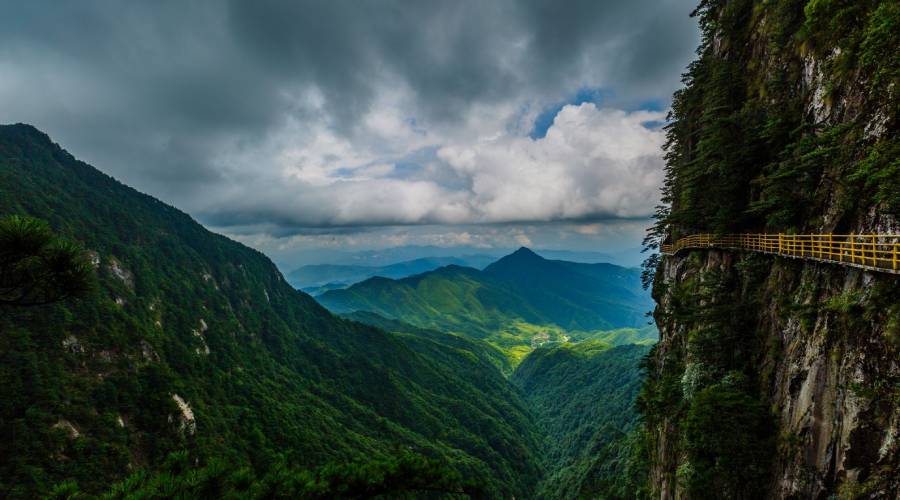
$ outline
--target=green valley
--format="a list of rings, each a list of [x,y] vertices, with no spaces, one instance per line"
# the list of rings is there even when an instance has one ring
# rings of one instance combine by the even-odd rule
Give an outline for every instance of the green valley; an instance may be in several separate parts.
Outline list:
[[[511,383],[522,391],[523,397],[533,413],[537,431],[542,437],[543,458],[546,472],[537,487],[536,498],[633,498],[643,484],[635,451],[640,421],[633,405],[643,382],[641,362],[650,352],[654,341],[642,340],[638,329],[621,329],[610,333],[609,341],[592,340],[539,347],[529,354],[511,375]],[[369,313],[357,312],[346,315],[353,319],[377,326],[387,331],[437,339],[449,345],[466,346],[481,344],[482,349],[464,348],[484,360],[501,366],[503,355],[486,344],[471,341],[457,335],[446,335]]]
[[[402,279],[373,278],[341,290],[331,290],[317,297],[318,301],[336,313],[367,311],[425,328],[459,334],[486,341],[504,352],[513,367],[537,346],[574,340],[600,339],[616,344],[655,341],[655,328],[647,325],[645,314],[652,308],[652,301],[641,287],[639,270],[604,264],[586,264],[544,259],[525,247],[485,267],[483,271],[454,265]]]

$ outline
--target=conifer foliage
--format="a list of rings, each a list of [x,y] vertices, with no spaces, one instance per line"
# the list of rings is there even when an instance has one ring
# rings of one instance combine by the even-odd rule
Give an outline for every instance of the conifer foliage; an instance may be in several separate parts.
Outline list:
[[[0,219],[0,306],[30,306],[45,305],[85,293],[90,287],[91,268],[83,251],[78,245],[55,236],[46,222],[32,218],[13,215]]]

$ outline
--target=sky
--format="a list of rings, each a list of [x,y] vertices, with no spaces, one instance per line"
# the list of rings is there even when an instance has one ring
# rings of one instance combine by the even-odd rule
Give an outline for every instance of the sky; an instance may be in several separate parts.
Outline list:
[[[659,196],[666,110],[700,39],[690,2],[683,0],[466,1],[274,1],[270,0],[121,2],[110,0],[66,2],[0,0],[0,123],[30,122],[76,156],[123,182],[184,210],[209,228],[262,250],[287,267],[353,252],[402,246],[435,246],[455,250],[528,247],[613,252],[638,247]]]

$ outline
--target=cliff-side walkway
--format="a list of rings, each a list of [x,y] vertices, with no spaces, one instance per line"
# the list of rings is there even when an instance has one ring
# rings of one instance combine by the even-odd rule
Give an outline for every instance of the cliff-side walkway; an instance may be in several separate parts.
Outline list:
[[[672,255],[686,249],[720,248],[725,249],[747,250],[795,258],[822,261],[887,273],[900,274],[900,234],[852,234],[848,235],[822,234],[797,235],[793,234],[732,234],[726,235],[704,234],[695,234],[680,239],[673,244],[665,244],[661,246],[662,253]]]

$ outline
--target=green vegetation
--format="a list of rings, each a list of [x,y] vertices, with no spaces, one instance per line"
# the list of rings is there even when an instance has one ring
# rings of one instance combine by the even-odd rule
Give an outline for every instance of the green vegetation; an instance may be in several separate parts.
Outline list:
[[[726,381],[701,390],[693,396],[690,407],[684,421],[684,435],[687,460],[679,470],[679,478],[691,498],[706,498],[714,491],[716,497],[737,498],[758,498],[764,494],[765,479],[768,475],[773,443],[773,420],[764,405],[739,387],[734,387]]]
[[[646,325],[646,314],[654,305],[649,295],[643,292],[640,285],[639,271],[604,263],[588,264],[544,259],[528,249],[522,248],[512,254],[502,258],[485,268],[484,274],[509,286],[515,290],[553,323],[569,331],[580,330],[604,330],[621,327],[637,327]]]
[[[0,216],[20,215],[41,218],[62,238],[79,243],[91,256],[97,283],[79,300],[33,307],[3,308],[0,323],[0,497],[26,498],[69,491],[97,494],[138,470],[113,491],[172,491],[184,485],[183,495],[192,497],[196,487],[219,487],[217,476],[240,492],[276,478],[290,495],[306,491],[308,477],[327,495],[351,469],[316,469],[330,463],[357,463],[364,472],[359,485],[369,484],[368,476],[391,476],[398,448],[424,458],[425,469],[410,468],[411,481],[432,482],[431,464],[440,464],[463,483],[484,484],[486,496],[526,497],[541,475],[539,437],[523,400],[488,358],[453,336],[445,340],[410,334],[398,335],[335,317],[286,283],[273,264],[260,253],[208,231],[177,210],[129,188],[77,160],[28,125],[0,126]],[[184,452],[195,469],[169,472],[166,463],[172,452]],[[279,464],[290,464],[290,474],[281,476]]]
[[[646,326],[645,313],[652,308],[652,301],[641,289],[639,271],[606,264],[582,264],[544,259],[524,248],[488,266],[484,271],[458,266],[448,266],[426,273],[398,280],[373,278],[345,289],[329,291],[316,298],[335,313],[367,311],[389,318],[399,319],[419,327],[459,334],[486,341],[506,353],[509,365],[515,367],[534,347],[576,339],[604,338],[616,344],[655,340],[655,328]]]
[[[45,222],[28,217],[11,216],[0,219],[0,306],[16,306],[20,307],[45,305],[88,292],[90,286],[91,268],[83,252],[77,245],[56,237]]]
[[[702,279],[687,279],[666,290],[672,305],[656,319],[671,330],[677,325],[685,329],[684,342],[667,344],[663,355],[654,348],[645,364],[648,374],[638,398],[638,407],[645,422],[640,440],[650,441],[650,450],[655,448],[653,430],[666,427],[669,446],[675,447],[674,454],[684,457],[673,479],[693,497],[706,498],[713,494],[733,498],[757,498],[764,493],[776,432],[773,416],[761,401],[759,373],[756,363],[758,353],[766,350],[755,334],[754,314],[762,305],[762,292],[744,295],[744,290],[762,290],[761,276],[750,261],[728,271],[708,270],[702,274]],[[635,456],[632,460],[649,465],[654,458]]]
[[[483,362],[494,366],[504,373],[511,373],[512,369],[505,354],[490,344],[470,339],[461,335],[449,334],[433,330],[417,327],[401,321],[388,319],[374,313],[361,311],[343,314],[342,317],[370,325],[392,333],[405,335],[410,341],[414,338],[425,339],[448,346],[458,353],[462,352],[471,359],[477,359]]]
[[[291,498],[304,499],[365,498],[384,496],[392,498],[417,498],[425,495],[436,498],[476,498],[484,496],[485,488],[483,484],[463,480],[459,473],[438,462],[407,452],[400,452],[386,459],[363,462],[335,463],[312,470],[301,470],[282,463],[277,464],[261,477],[249,468],[235,468],[217,460],[203,467],[191,466],[188,453],[177,452],[169,455],[159,470],[152,473],[140,471],[115,484],[100,497],[106,500],[144,498],[171,498],[246,499]],[[69,499],[82,497],[75,481],[66,481],[56,486],[50,493],[49,498]]]
[[[583,332],[575,331],[570,333],[570,340],[578,342],[588,340],[599,341],[613,346],[634,344],[645,345],[652,345],[656,343],[658,338],[658,332],[655,325],[650,324],[639,328],[622,328],[605,331]]]
[[[542,445],[546,474],[538,486],[536,498],[643,498],[639,493],[646,479],[646,469],[635,463],[639,441],[639,420],[634,404],[643,379],[641,362],[650,351],[656,335],[655,329],[620,329],[605,333],[617,343],[594,339],[571,343],[551,344],[532,351],[516,369],[511,378],[512,383],[521,389],[530,408],[535,413],[538,430],[543,437]],[[483,342],[469,340],[462,336],[441,334],[367,312],[354,312],[345,316],[389,331],[436,339],[490,363],[501,363],[505,358],[500,351]]]
[[[538,423],[546,437],[544,442],[548,470],[553,471],[540,483],[537,496],[543,498],[634,498],[636,482],[626,475],[634,437],[629,435],[638,428],[639,420],[633,405],[643,379],[639,361],[651,350],[649,345],[627,345],[616,347],[597,340],[537,349],[527,357],[514,373],[513,382],[520,387],[537,416]]]

